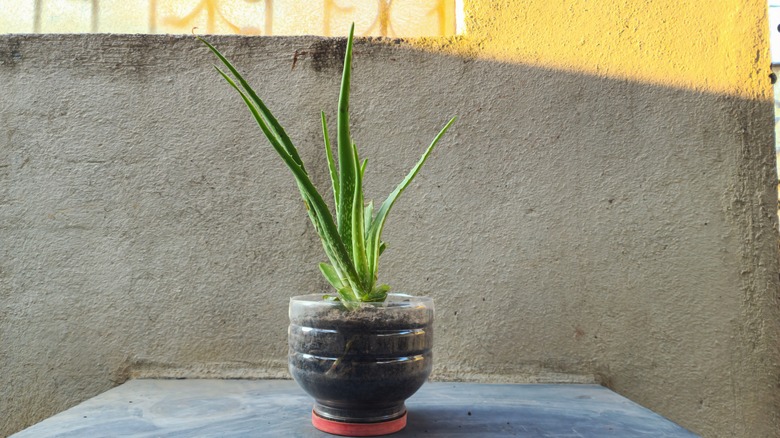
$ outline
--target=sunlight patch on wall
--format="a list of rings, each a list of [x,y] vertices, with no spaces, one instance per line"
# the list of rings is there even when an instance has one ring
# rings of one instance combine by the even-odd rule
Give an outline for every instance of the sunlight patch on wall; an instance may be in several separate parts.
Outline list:
[[[0,0],[0,33],[116,33],[189,34],[194,27],[202,34],[291,35],[346,35],[351,23],[355,22],[357,35],[397,37],[446,36],[456,34],[458,19],[463,14],[456,12],[462,0]]]
[[[722,1],[704,1],[654,0],[650,2],[630,0],[569,0],[565,1],[523,0],[510,9],[501,2],[466,2],[468,37],[479,45],[470,50],[478,56],[505,62],[528,64],[547,68],[655,84],[661,86],[734,95],[765,100],[770,100],[768,34],[764,25],[767,13],[766,3],[734,0]]]

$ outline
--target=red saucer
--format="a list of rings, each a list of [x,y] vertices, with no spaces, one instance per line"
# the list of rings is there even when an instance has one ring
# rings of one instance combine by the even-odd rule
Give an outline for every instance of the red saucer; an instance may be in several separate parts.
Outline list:
[[[379,436],[391,434],[401,430],[407,425],[407,413],[405,412],[401,417],[388,421],[373,423],[350,423],[331,420],[323,418],[312,411],[312,423],[317,429],[327,433],[344,436],[363,437]]]

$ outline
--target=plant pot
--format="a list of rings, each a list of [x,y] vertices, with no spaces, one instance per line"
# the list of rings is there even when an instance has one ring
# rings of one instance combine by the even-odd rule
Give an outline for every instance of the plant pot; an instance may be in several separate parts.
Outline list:
[[[384,303],[362,303],[357,309],[347,310],[340,302],[323,300],[322,295],[306,295],[291,298],[289,312],[289,369],[293,377],[303,389],[315,399],[312,422],[319,430],[340,435],[367,436],[385,435],[403,429],[406,423],[406,409],[403,402],[420,388],[431,372],[434,308],[432,298],[390,294]]]

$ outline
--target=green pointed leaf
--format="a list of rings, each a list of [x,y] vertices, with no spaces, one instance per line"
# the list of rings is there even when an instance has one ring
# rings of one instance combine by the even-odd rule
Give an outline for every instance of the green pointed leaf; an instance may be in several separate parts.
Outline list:
[[[231,72],[241,85],[241,86],[256,107],[259,113],[266,123],[270,132],[282,145],[295,162],[302,168],[304,167],[297,151],[283,128],[277,120],[252,88],[233,65],[213,46],[206,40],[198,36],[197,38],[207,46]],[[234,82],[233,87],[240,91]]]
[[[364,175],[367,165],[368,160],[366,159],[365,158],[360,167],[360,175],[362,179]],[[356,144],[355,146],[353,142],[353,144],[355,148],[356,152],[355,156],[357,161],[357,149]]]
[[[413,168],[399,185],[390,193],[377,212],[369,230],[369,234],[367,240],[367,254],[375,259],[369,263],[373,266],[377,266],[380,250],[380,242],[382,230],[388,214],[397,199],[415,177],[433,150],[435,146],[443,135],[455,121],[454,116],[442,129],[436,136],[417,164]]]
[[[364,210],[364,230],[366,236],[368,235],[368,231],[372,221],[373,221],[373,214],[374,206],[373,201],[369,201]]]
[[[356,270],[361,280],[362,289],[358,293],[362,296],[370,291],[370,286],[372,273],[369,269],[365,248],[364,208],[362,189],[362,174],[361,169],[355,167],[355,187],[353,197],[352,222],[352,255]],[[355,144],[352,145],[355,162],[359,161]],[[365,168],[365,161],[362,167]]]
[[[205,40],[198,37],[228,68],[234,75],[242,86],[243,90],[223,71],[215,66],[220,75],[239,93],[253,115],[265,135],[282,158],[287,162],[282,149],[298,165],[305,175],[306,171],[296,149],[282,127],[277,120],[234,66],[213,46]],[[355,269],[345,265],[345,257],[341,255],[336,255],[338,244],[334,244],[333,240],[322,237],[327,230],[323,229],[317,210],[310,207],[311,201],[304,188],[296,175],[296,182],[311,222],[321,237],[323,248],[329,260],[335,266],[342,266],[338,271],[346,271],[351,274]],[[356,277],[351,281],[357,281]]]
[[[382,302],[386,300],[387,294],[391,287],[385,284],[384,284],[377,287],[368,294],[364,300],[366,302]]]
[[[360,286],[360,279],[352,262],[346,247],[339,236],[338,229],[327,206],[304,170],[287,151],[276,136],[271,131],[257,109],[249,98],[224,71],[215,67],[221,76],[239,93],[263,132],[277,153],[292,172],[297,182],[305,202],[312,213],[311,217],[324,244],[328,246],[326,253],[332,254],[334,264],[344,274],[351,285]]]
[[[367,285],[370,291],[377,279],[377,266],[378,256],[375,257],[372,252],[373,250],[370,246],[369,230],[373,221],[374,205],[373,200],[369,202],[364,211],[364,239],[366,239],[365,247],[368,266],[368,270],[370,274]]]
[[[341,301],[347,309],[351,310],[359,307],[360,298],[349,285],[347,285],[337,291]]]
[[[321,272],[326,279],[337,291],[343,287],[344,285],[339,274],[333,266],[325,263],[320,263],[319,266]]]
[[[339,203],[339,178],[334,159],[327,127],[326,118],[324,111],[321,111],[321,117],[322,127],[326,150],[327,161],[333,189],[334,201],[337,210],[338,209]]]
[[[349,244],[353,241],[352,234],[352,211],[354,202],[356,166],[349,129],[349,96],[354,28],[353,24],[348,37],[338,106],[337,129],[337,142],[339,165],[339,203],[337,209],[337,216],[338,230],[342,240],[347,245],[351,255],[352,246]]]

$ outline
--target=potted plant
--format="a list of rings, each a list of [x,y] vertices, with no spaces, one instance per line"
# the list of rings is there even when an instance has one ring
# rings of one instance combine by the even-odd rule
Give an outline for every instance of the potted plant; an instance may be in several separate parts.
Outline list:
[[[319,263],[320,271],[334,289],[335,293],[305,295],[291,298],[289,310],[289,368],[293,377],[315,400],[311,421],[318,429],[339,435],[370,436],[388,434],[402,429],[407,422],[404,401],[424,383],[431,371],[434,309],[431,298],[388,293],[390,286],[378,283],[378,260],[387,245],[380,239],[388,213],[400,195],[409,185],[429,156],[438,141],[456,119],[452,118],[436,136],[419,161],[377,209],[363,198],[362,183],[367,161],[361,161],[349,130],[349,95],[354,27],[353,23],[347,42],[338,108],[336,153],[338,167],[332,150],[324,112],[321,117],[327,163],[331,178],[335,208],[335,218],[321,195],[313,185],[294,145],[277,120],[233,65],[213,46],[201,38],[224,65],[230,74],[215,66],[220,75],[238,92],[272,146],[293,174],[308,214],[320,238],[329,263]]]

